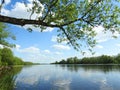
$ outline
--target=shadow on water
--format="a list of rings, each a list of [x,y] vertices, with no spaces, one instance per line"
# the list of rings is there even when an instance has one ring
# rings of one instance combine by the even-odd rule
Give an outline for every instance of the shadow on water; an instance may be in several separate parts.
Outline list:
[[[15,67],[14,69],[14,67],[10,70],[6,70],[1,72],[3,73],[0,75],[0,90],[13,90],[13,89],[15,86],[15,80],[17,76],[17,74],[19,74],[22,69],[22,66],[18,67]]]
[[[83,65],[77,64],[79,65],[71,64],[59,64],[61,65],[56,65],[56,67],[59,66],[64,70],[67,69],[69,71],[73,72],[77,72],[82,69],[85,71],[97,71],[105,73],[107,73],[111,71],[119,71],[120,73],[120,65]]]

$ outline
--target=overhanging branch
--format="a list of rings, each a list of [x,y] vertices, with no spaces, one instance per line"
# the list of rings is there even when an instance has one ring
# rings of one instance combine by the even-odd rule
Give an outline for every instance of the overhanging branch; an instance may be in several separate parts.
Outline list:
[[[12,17],[1,15],[0,16],[0,22],[3,22],[12,24],[19,25],[23,26],[27,24],[35,25],[39,25],[47,27],[53,27],[51,28],[57,27],[58,28],[63,27],[76,22],[78,21],[82,21],[86,22],[91,25],[91,24],[87,22],[89,21],[85,21],[84,18],[93,8],[93,7],[99,3],[99,2],[103,0],[97,0],[99,1],[95,2],[95,4],[90,7],[91,8],[87,10],[87,11],[82,17],[74,19],[73,21],[70,21],[66,23],[60,24],[50,24],[46,22],[42,21],[44,20],[39,20],[25,19],[18,18]],[[54,4],[57,4],[55,3],[59,0],[57,0],[51,5],[50,9]],[[47,14],[46,16],[43,18],[46,18]]]
[[[72,42],[70,37],[67,33],[65,29],[62,27],[59,28],[63,31],[63,32],[69,41],[72,46],[74,46],[73,42]]]
[[[43,20],[37,20],[23,19],[11,17],[0,15],[0,22],[3,22],[17,25],[23,26],[27,24],[35,25],[39,25],[49,27],[61,27],[59,25],[47,24],[48,23],[41,21]]]

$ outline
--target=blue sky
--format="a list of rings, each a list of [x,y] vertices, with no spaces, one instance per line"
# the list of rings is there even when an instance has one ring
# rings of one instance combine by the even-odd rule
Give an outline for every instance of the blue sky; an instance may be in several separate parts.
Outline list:
[[[56,61],[60,61],[61,59],[65,59],[69,57],[73,57],[76,56],[79,58],[92,56],[90,52],[89,52],[85,49],[86,54],[84,56],[79,52],[75,51],[72,47],[69,46],[64,43],[59,44],[56,40],[57,33],[57,29],[55,28],[47,28],[44,32],[40,32],[40,28],[35,28],[31,26],[29,27],[32,27],[34,31],[31,33],[26,30],[26,28],[30,26],[27,26],[27,25],[23,27],[18,26],[9,24],[10,31],[15,34],[16,38],[17,38],[16,41],[10,40],[8,40],[12,43],[16,44],[16,48],[12,49],[15,55],[22,58],[24,61],[28,61],[42,63],[48,63]],[[97,53],[93,56],[97,56],[105,54],[106,55],[117,55],[119,52],[120,54],[120,35],[117,33],[113,34],[119,37],[117,39],[113,39],[111,36],[113,35],[109,32],[108,31],[105,35],[103,32],[103,28],[104,29],[102,26],[99,26],[94,28],[95,32],[96,30],[97,35],[95,38],[97,39],[98,43],[93,49]],[[22,0],[14,0],[14,3],[13,0],[5,0],[6,2],[6,3],[1,13],[4,15],[17,17],[24,18],[29,18],[30,13],[28,12],[27,11],[23,3],[19,2]],[[29,3],[28,7],[31,7],[31,3]],[[32,18],[35,18],[36,15],[33,15]],[[33,0],[27,0],[30,2]]]

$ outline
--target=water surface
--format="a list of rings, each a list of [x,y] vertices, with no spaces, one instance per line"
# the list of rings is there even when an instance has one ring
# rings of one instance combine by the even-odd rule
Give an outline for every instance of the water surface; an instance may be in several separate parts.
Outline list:
[[[6,75],[3,75],[0,79],[0,86],[2,86],[2,89],[0,89],[1,90],[120,90],[120,66],[116,65],[34,65],[32,66],[25,66],[21,69],[15,71],[15,70],[10,73]],[[3,88],[5,87],[9,87],[7,89]],[[18,68],[17,66],[16,68]]]

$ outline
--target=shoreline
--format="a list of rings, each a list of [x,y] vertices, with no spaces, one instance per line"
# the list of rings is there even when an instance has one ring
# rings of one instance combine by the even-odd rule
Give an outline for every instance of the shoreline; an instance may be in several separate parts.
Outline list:
[[[12,68],[12,66],[0,66],[0,75],[8,70],[11,70]]]
[[[53,65],[120,65],[120,64],[50,64]]]

